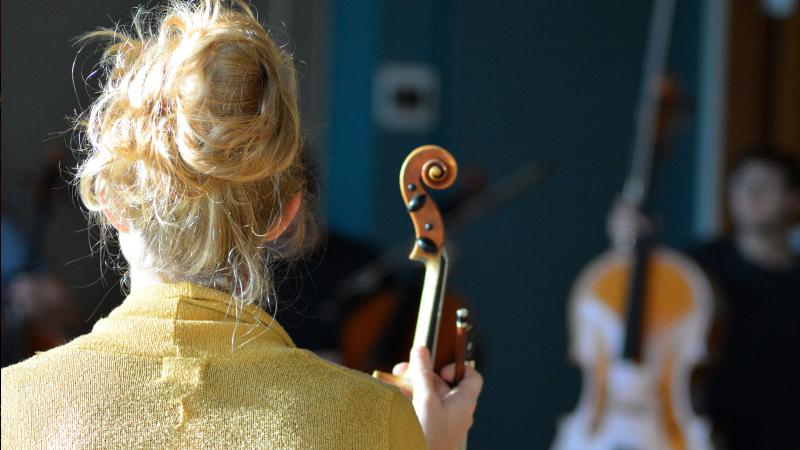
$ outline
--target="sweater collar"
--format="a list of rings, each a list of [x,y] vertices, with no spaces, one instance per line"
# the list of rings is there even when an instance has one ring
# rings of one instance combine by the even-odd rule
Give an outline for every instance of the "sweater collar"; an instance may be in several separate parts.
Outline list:
[[[99,321],[94,327],[92,335],[115,341],[126,341],[146,352],[148,346],[161,349],[164,345],[189,350],[193,348],[201,353],[230,350],[232,343],[235,348],[254,341],[294,348],[292,340],[276,320],[256,305],[239,306],[229,293],[187,282],[151,285],[131,292],[119,307],[113,310],[108,317]],[[155,338],[165,332],[164,339]]]

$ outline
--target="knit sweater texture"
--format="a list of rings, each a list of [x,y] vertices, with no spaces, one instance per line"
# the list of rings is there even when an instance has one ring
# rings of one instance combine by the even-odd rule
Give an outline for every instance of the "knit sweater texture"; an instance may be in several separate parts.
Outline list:
[[[259,308],[250,305],[238,310],[227,293],[188,283],[153,285],[133,292],[109,316],[97,322],[89,334],[2,370],[2,449],[77,448],[286,449],[425,449],[424,437],[411,403],[396,389],[362,374],[322,360],[310,352],[296,348],[282,327]]]

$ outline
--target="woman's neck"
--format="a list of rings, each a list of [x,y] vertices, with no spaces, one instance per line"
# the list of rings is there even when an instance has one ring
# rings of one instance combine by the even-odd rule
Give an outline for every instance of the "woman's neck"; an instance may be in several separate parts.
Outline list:
[[[137,233],[119,233],[118,238],[122,253],[128,263],[129,269],[130,283],[131,291],[135,291],[153,285],[175,281],[169,278],[166,274],[147,268],[153,266],[144,263],[150,259],[144,250],[146,247],[143,239]]]
[[[160,273],[139,269],[135,269],[132,265],[129,272],[131,292],[157,284],[167,283],[172,281],[162,274]]]

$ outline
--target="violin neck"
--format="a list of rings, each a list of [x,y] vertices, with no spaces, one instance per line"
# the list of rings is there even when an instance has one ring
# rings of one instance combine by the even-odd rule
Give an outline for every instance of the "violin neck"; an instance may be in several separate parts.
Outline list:
[[[425,263],[425,277],[413,344],[414,347],[425,345],[431,353],[431,358],[435,361],[442,309],[446,287],[448,263],[446,250],[442,247],[438,257],[427,259]]]

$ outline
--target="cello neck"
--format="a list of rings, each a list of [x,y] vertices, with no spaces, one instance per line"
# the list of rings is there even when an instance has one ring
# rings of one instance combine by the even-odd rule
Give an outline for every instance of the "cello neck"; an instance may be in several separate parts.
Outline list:
[[[628,298],[626,312],[626,323],[622,354],[623,359],[640,362],[642,351],[644,328],[645,293],[647,284],[647,269],[652,242],[650,238],[639,238],[634,249],[634,255],[628,287]]]
[[[641,212],[645,214],[649,212],[657,152],[666,149],[667,131],[675,101],[675,88],[663,75],[666,65],[676,0],[656,0],[651,16],[650,33],[642,73],[641,87],[634,131],[633,152],[630,171],[623,190],[623,198]],[[649,256],[653,243],[653,237],[648,235],[638,235],[635,242],[625,317],[625,334],[622,353],[624,359],[636,361],[641,360],[647,278],[647,271]]]
[[[642,71],[641,84],[634,131],[633,154],[629,174],[623,190],[623,198],[641,210],[645,210],[650,197],[654,160],[661,132],[665,123],[659,115],[662,95],[661,77],[665,70],[676,0],[657,0],[652,11],[647,51]]]

